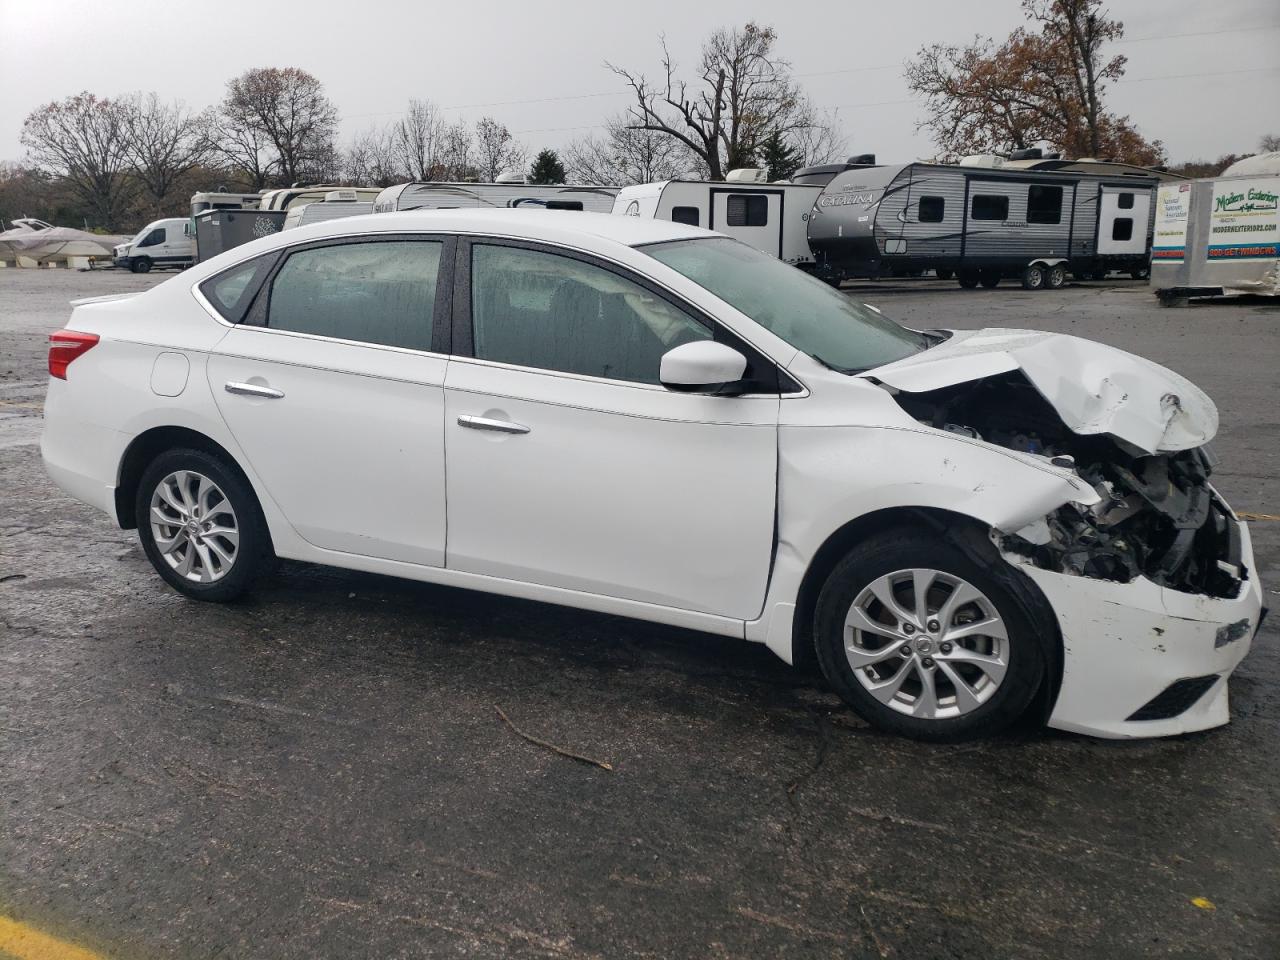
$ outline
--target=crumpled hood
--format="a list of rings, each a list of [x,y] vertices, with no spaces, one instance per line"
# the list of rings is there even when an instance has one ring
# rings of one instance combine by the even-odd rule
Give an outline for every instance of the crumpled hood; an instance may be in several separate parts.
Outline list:
[[[986,329],[975,331],[953,331],[950,339],[922,353],[860,374],[905,392],[923,392],[1017,370],[1048,400],[1070,430],[1081,435],[1108,434],[1151,454],[1189,449],[1206,443],[1217,433],[1219,413],[1206,393],[1173,371],[1125,351],[1073,336],[1021,330]]]

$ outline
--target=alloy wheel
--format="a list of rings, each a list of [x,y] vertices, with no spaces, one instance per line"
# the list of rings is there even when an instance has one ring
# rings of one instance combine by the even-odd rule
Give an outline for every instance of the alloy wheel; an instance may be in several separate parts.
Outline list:
[[[179,470],[164,477],[153,491],[150,504],[150,530],[157,550],[166,563],[181,576],[194,582],[208,584],[220,580],[231,571],[238,553],[240,532],[235,510],[221,488],[211,479],[195,471]]]
[[[941,720],[955,718],[974,711],[994,697],[1009,667],[1009,633],[995,605],[980,590],[957,576],[931,569],[906,569],[877,578],[860,592],[846,615],[843,640],[846,657],[856,679],[866,691],[886,706],[914,718]]]

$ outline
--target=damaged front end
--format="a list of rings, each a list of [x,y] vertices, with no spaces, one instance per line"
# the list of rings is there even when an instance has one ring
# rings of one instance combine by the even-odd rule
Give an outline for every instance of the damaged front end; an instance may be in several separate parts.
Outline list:
[[[1228,598],[1238,595],[1244,574],[1239,526],[1209,482],[1214,462],[1206,446],[1152,454],[1107,434],[1082,435],[1067,428],[1055,409],[1019,370],[917,393],[895,392],[896,402],[914,418],[933,427],[1043,458],[1058,467],[1071,469],[1094,488],[1100,499],[1095,505],[1066,504],[1041,520],[1002,538],[1003,549],[1045,570],[1126,584],[1142,576],[1163,587],[1211,597]]]

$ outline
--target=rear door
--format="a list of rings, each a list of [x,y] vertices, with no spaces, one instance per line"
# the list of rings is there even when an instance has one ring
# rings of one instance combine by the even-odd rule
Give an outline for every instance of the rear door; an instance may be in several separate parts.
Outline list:
[[[448,317],[453,240],[430,235],[338,239],[292,248],[273,267],[243,321],[233,326],[211,354],[207,373],[219,411],[272,499],[301,537],[318,548],[439,567],[444,557],[443,381],[448,358],[432,349],[436,316]],[[200,288],[217,309],[221,297],[214,281]],[[222,276],[232,295],[238,279],[231,270]]]
[[[1150,220],[1151,190],[1146,187],[1114,186],[1102,185],[1100,197],[1097,251],[1099,255],[1142,255],[1147,251],[1148,235]]]

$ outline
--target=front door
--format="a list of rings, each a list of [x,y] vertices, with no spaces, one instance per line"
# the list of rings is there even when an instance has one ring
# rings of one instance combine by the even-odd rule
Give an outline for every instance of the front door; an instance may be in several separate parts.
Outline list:
[[[207,369],[218,409],[267,492],[299,535],[317,548],[440,567],[444,557],[444,497],[443,384],[447,357],[430,352],[444,242],[430,237],[322,243],[290,252],[252,306],[247,321],[232,328],[215,348]]]
[[[585,258],[520,245],[478,241],[459,251],[459,264],[469,255],[470,283],[460,290],[454,348],[445,385],[448,523],[448,568],[745,620],[759,616],[767,583],[773,537],[779,396],[722,397],[669,392],[658,383],[660,357],[673,346],[714,335],[714,329],[633,276]]]

